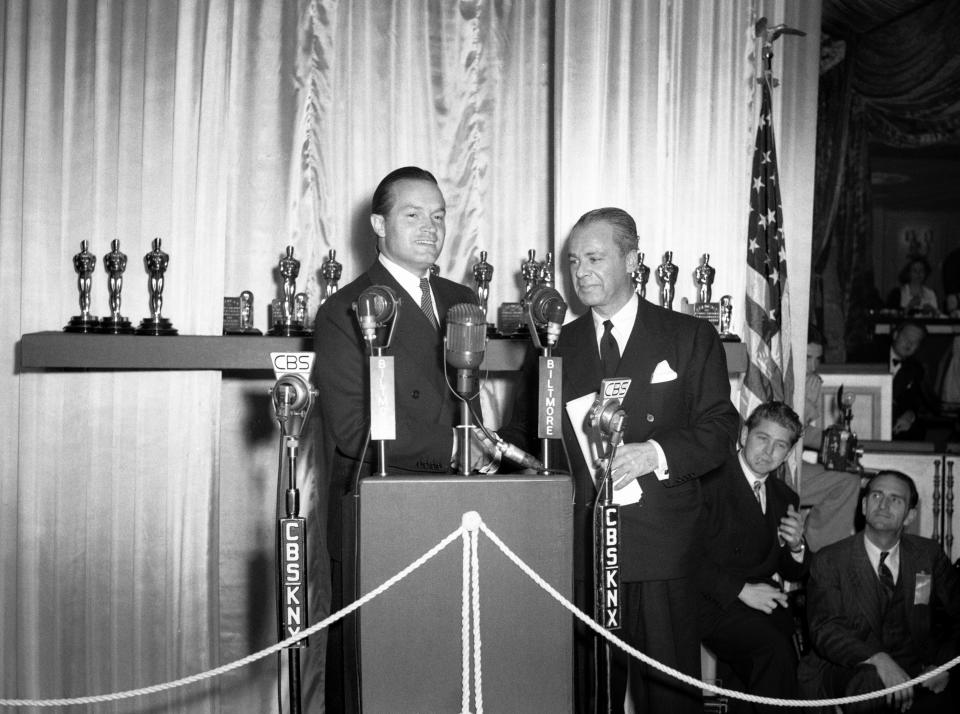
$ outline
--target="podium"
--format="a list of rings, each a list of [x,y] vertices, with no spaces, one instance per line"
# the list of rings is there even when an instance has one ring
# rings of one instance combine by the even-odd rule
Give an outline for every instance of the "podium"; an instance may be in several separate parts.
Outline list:
[[[358,592],[365,595],[431,548],[461,524],[463,513],[474,509],[493,532],[536,572],[565,597],[572,600],[572,481],[569,475],[444,476],[430,475],[371,477],[360,481]],[[460,711],[462,694],[462,540],[457,540],[408,577],[359,610],[360,690],[363,712],[419,712]],[[484,705],[489,711],[530,712],[571,712],[573,699],[572,615],[517,567],[482,531],[478,537],[482,690]]]

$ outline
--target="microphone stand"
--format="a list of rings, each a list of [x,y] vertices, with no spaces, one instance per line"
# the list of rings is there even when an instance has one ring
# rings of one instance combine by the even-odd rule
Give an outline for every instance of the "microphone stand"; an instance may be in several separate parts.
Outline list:
[[[620,543],[619,506],[613,502],[612,466],[625,429],[625,412],[615,403],[604,409],[597,420],[601,433],[608,433],[609,439],[605,468],[598,487],[598,494],[594,509],[594,617],[606,630],[620,630],[621,602],[619,589],[620,581]],[[609,703],[611,695],[611,644],[604,639],[604,661],[600,661],[601,653],[595,650],[596,687],[600,688],[600,679],[604,679],[606,686],[605,700]]]
[[[553,347],[559,338],[561,327],[567,306],[555,289],[542,287],[535,294],[525,301],[525,320],[534,345],[539,351],[538,379],[540,403],[538,409],[538,427],[542,467],[539,472],[543,474],[550,474],[550,445],[551,437],[543,420],[544,398],[549,394],[550,382],[552,375],[545,366],[553,362]],[[552,403],[561,404],[561,386],[554,386],[555,398]],[[562,373],[561,358],[555,358],[558,374]],[[540,328],[545,328],[544,339],[541,339]]]
[[[470,431],[473,424],[472,411],[468,400],[471,392],[472,370],[460,368],[457,371],[457,394],[460,399],[460,421],[458,427],[458,455],[459,475],[468,476],[472,474],[472,461],[471,454]]]
[[[541,459],[543,466],[541,474],[550,474],[550,443],[551,439],[547,437],[540,438],[541,448]],[[542,383],[544,379],[543,373],[544,369],[543,365],[546,360],[552,357],[553,346],[548,343],[541,348],[541,358],[539,366],[540,373],[538,376],[538,383]]]
[[[286,447],[287,467],[287,487],[285,491],[285,518],[279,518],[277,527],[278,569],[278,620],[280,640],[284,640],[300,631],[308,621],[307,596],[306,521],[300,514],[300,496],[297,484],[297,461],[300,431],[312,406],[317,391],[304,380],[298,396],[298,388],[290,383],[290,379],[301,379],[297,376],[284,375],[273,389],[273,399],[277,418],[281,428],[281,448]],[[287,646],[288,668],[289,710],[291,714],[301,714],[301,692],[300,649],[309,645],[307,638]],[[279,465],[278,482],[282,482],[283,459]]]

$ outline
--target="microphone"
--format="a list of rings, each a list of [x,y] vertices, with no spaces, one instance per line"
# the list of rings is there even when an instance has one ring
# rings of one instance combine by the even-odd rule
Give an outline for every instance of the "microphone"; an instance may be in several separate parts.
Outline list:
[[[482,428],[474,427],[474,433],[488,454],[496,454],[526,468],[540,471],[545,467],[541,461],[529,453],[506,441],[495,432],[486,430]]]
[[[555,345],[559,337],[567,309],[567,305],[560,294],[554,287],[542,286],[535,290],[529,299],[528,304],[529,314],[536,328],[546,327],[546,339],[548,347]]]
[[[275,414],[280,426],[283,438],[298,440],[304,424],[308,415],[312,408],[316,390],[309,383],[304,375],[292,372],[281,375],[272,389],[272,398]]]
[[[592,427],[598,429],[603,436],[609,439],[611,446],[619,445],[625,428],[626,415],[621,406],[622,400],[626,395],[632,380],[628,378],[611,378],[601,380],[601,385],[596,398],[588,413],[588,418]]]
[[[376,338],[376,331],[393,320],[397,313],[398,299],[394,291],[389,287],[382,285],[375,285],[364,289],[353,304],[364,340],[372,346]],[[389,346],[390,335],[388,335],[384,346]]]
[[[476,390],[474,372],[483,361],[486,341],[486,316],[479,304],[461,303],[452,306],[446,313],[445,355],[447,364],[457,369],[457,393],[465,398]]]
[[[496,434],[496,443],[495,448],[502,456],[521,466],[538,471],[543,470],[544,466],[540,460],[516,446],[505,441]]]

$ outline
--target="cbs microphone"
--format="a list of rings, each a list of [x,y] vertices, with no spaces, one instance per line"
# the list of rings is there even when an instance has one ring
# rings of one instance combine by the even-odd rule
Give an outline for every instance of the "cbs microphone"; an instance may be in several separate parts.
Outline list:
[[[480,305],[468,303],[461,303],[452,306],[446,313],[445,355],[447,364],[457,370],[456,391],[462,398],[468,398],[476,392],[477,388],[476,370],[483,361],[486,342],[486,317]]]

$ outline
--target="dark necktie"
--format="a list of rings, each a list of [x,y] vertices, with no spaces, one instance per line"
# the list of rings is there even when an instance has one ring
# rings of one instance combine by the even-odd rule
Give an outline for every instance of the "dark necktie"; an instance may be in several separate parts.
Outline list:
[[[439,330],[439,326],[434,312],[432,299],[430,289],[429,279],[423,276],[420,280],[421,298],[420,307],[435,330]]]
[[[763,496],[761,490],[763,488],[763,484],[760,480],[756,480],[753,485],[754,494],[760,506],[761,510],[765,512],[763,506]]]
[[[893,595],[895,587],[895,583],[891,571],[885,562],[890,552],[885,551],[880,553],[880,558],[878,568],[878,575],[887,599],[891,599]]]
[[[613,322],[605,319],[604,324],[604,332],[600,342],[600,353],[603,370],[603,374],[605,378],[614,376],[620,361],[620,351],[616,339],[612,334]]]

